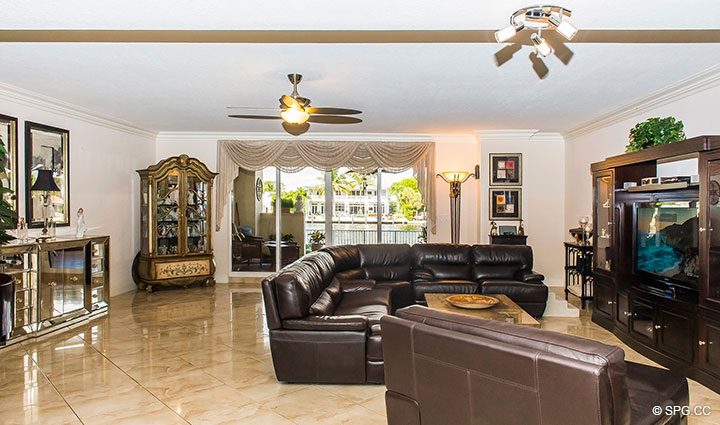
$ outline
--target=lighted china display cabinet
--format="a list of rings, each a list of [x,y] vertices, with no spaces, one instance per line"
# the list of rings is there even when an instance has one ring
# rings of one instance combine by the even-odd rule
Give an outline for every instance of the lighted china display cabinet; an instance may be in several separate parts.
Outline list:
[[[212,247],[212,203],[211,196],[213,181],[217,173],[213,173],[199,160],[183,155],[166,159],[144,170],[138,170],[141,180],[140,198],[141,212],[140,220],[141,234],[141,249],[137,256],[133,265],[133,277],[139,288],[151,292],[155,286],[186,286],[198,283],[214,285],[213,277],[215,269]]]

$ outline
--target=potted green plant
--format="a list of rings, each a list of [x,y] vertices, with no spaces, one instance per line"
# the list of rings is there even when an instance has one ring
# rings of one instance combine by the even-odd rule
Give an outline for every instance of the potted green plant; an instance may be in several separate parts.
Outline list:
[[[681,141],[685,139],[684,126],[683,122],[673,117],[660,118],[654,117],[635,125],[630,131],[629,138],[629,142],[626,148],[626,152],[636,152],[652,146],[662,145]]]
[[[16,214],[7,200],[5,195],[14,193],[12,190],[4,185],[0,185],[0,246],[8,243],[15,238],[7,232],[15,227]],[[0,303],[0,321],[12,323],[12,309],[7,309],[8,303],[4,302],[13,300],[15,289],[15,278],[11,275],[0,273],[0,293],[2,297],[2,303]],[[5,170],[7,169],[7,153],[4,143],[0,138],[0,181],[7,181],[8,177]],[[5,331],[0,331],[0,345],[4,345],[6,341],[10,336],[9,328]]]
[[[318,230],[314,230],[309,236],[312,251],[316,251],[320,249],[324,246],[325,236],[324,232]]]
[[[291,199],[287,198],[281,198],[281,213],[290,213],[290,210],[295,206],[295,202]]]

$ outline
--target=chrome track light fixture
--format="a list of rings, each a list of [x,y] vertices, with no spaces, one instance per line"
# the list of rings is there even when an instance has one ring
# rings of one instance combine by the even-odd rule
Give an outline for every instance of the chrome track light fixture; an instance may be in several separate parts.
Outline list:
[[[565,39],[570,40],[576,35],[578,28],[568,20],[572,12],[562,7],[553,5],[537,5],[522,8],[513,13],[510,19],[510,25],[495,32],[496,41],[500,43],[507,42],[512,38],[520,31],[526,28],[536,32],[532,34],[530,38],[535,48],[536,54],[541,57],[546,57],[553,53],[553,49],[547,41],[542,36],[542,30],[554,30],[564,37]]]

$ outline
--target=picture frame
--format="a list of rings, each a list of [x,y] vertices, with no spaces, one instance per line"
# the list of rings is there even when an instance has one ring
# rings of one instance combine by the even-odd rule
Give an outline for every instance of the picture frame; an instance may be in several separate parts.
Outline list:
[[[520,221],[522,217],[522,189],[518,188],[491,188],[489,191],[489,219],[497,221]]]
[[[489,153],[490,186],[522,186],[522,153]]]
[[[517,235],[517,226],[511,225],[500,225],[499,228],[499,235]]]
[[[69,130],[54,127],[33,122],[25,121],[25,211],[26,221],[29,228],[43,228],[43,206],[40,194],[31,192],[31,188],[35,181],[38,169],[52,169],[55,182],[60,189],[59,193],[51,194],[50,199],[49,217],[56,226],[70,226],[70,174],[69,151],[70,135]]]
[[[5,188],[12,190],[14,193],[7,193],[3,194],[4,198],[12,207],[14,212],[18,212],[19,204],[18,183],[18,122],[17,118],[6,115],[0,114],[0,137],[7,153],[7,162],[4,167],[4,175],[1,176],[0,183]],[[15,222],[18,222],[16,217]]]

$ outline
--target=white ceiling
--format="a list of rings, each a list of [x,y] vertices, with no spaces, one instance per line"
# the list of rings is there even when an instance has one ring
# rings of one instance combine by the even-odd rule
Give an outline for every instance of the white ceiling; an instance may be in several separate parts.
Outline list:
[[[227,105],[276,107],[278,97],[291,91],[285,75],[294,71],[306,75],[299,91],[316,105],[363,109],[363,124],[343,126],[313,125],[312,131],[455,133],[478,129],[529,128],[565,132],[595,117],[720,62],[720,44],[566,44],[575,54],[567,65],[554,56],[545,60],[549,72],[545,79],[538,78],[529,59],[531,48],[526,46],[509,61],[498,67],[493,56],[503,45],[487,44],[162,44],[0,43],[0,81],[70,102],[152,131],[279,131],[279,123],[227,119]],[[32,2],[1,1],[0,28],[101,29],[105,28],[188,29],[489,29],[502,26],[516,7],[526,5],[528,1],[379,1],[349,2],[321,0],[298,2],[257,2],[217,1],[212,3],[193,1],[128,1],[117,2],[36,0]],[[561,3],[574,10],[574,21],[583,28],[720,28],[720,17],[706,13],[715,1],[685,1],[680,13],[676,1],[623,1],[624,14],[600,1],[565,1]]]

